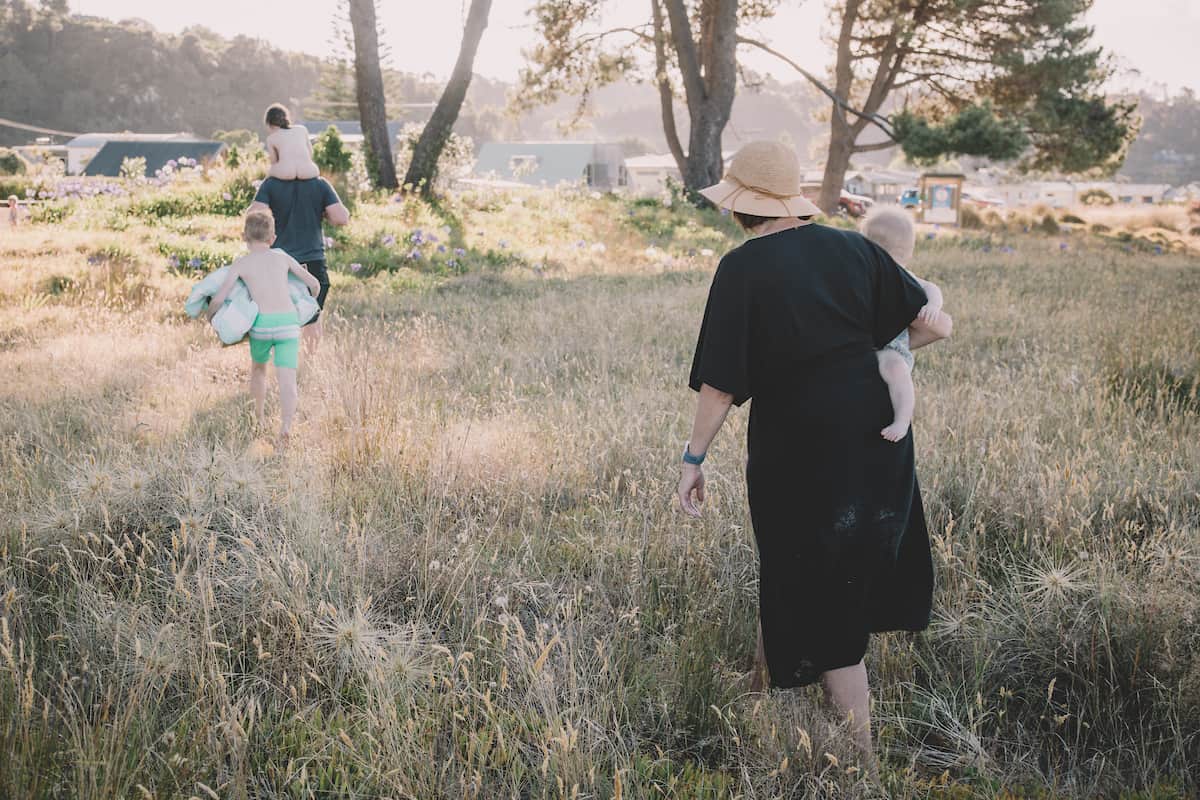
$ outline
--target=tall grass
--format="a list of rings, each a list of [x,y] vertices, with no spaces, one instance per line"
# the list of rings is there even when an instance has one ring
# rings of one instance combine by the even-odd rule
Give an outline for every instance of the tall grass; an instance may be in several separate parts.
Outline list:
[[[373,248],[374,268],[356,273],[337,262],[325,347],[301,369],[301,417],[293,450],[278,456],[255,427],[245,392],[245,349],[222,348],[178,310],[189,279],[167,269],[158,241],[234,243],[237,220],[208,216],[106,229],[103,214],[73,215],[67,228],[30,227],[0,242],[0,364],[9,378],[0,394],[0,509],[6,522],[0,553],[0,797],[1001,797],[1190,796],[1200,755],[1200,436],[1199,263],[1180,253],[1147,259],[1100,241],[1059,243],[1014,234],[1002,249],[962,240],[924,242],[914,269],[942,285],[957,323],[954,340],[918,354],[918,466],[930,519],[938,578],[935,625],[924,635],[875,637],[868,658],[883,765],[878,785],[860,770],[846,735],[813,691],[747,695],[739,688],[753,651],[757,571],[743,485],[745,413],[736,413],[714,447],[705,519],[686,521],[671,506],[677,455],[695,401],[682,385],[715,256],[731,239],[725,219],[611,200],[544,192],[520,198],[462,195],[443,208],[366,204],[334,249]],[[465,250],[466,276],[424,266],[380,239],[432,228],[441,213],[449,245]]]

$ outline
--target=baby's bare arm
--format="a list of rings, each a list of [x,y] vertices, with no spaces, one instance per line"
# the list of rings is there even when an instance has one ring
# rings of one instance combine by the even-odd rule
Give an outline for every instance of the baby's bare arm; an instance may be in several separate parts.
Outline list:
[[[207,318],[211,321],[214,316],[224,303],[240,276],[240,259],[230,266],[229,271],[219,291],[210,300],[207,312]]]

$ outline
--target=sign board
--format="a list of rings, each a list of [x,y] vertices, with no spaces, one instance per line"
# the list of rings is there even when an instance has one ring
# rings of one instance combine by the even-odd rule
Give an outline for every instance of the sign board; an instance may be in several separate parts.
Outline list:
[[[928,174],[921,177],[921,195],[923,199],[921,221],[927,223],[958,225],[964,175]]]

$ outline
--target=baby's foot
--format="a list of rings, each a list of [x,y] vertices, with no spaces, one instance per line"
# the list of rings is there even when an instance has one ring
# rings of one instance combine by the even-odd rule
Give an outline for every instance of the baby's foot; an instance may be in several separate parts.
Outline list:
[[[908,432],[909,428],[909,423],[897,420],[890,425],[881,430],[881,434],[884,439],[893,443],[897,443],[904,439]]]
[[[281,453],[288,450],[290,441],[290,433],[285,431],[284,431],[279,434],[276,445],[276,450]]]

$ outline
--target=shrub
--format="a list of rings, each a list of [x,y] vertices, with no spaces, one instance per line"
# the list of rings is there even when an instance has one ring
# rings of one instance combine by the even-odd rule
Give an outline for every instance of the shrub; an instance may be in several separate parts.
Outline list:
[[[1200,237],[1200,226],[1195,226],[1190,228],[1188,232],[1189,236]]]
[[[1059,223],[1052,214],[1048,213],[1041,218],[1038,228],[1041,232],[1052,235],[1060,233],[1061,229]]]
[[[345,174],[350,171],[353,163],[351,152],[347,149],[336,127],[331,125],[319,135],[313,145],[313,160],[324,173],[335,175]]]
[[[1110,206],[1114,204],[1114,198],[1107,192],[1101,189],[1095,188],[1087,190],[1081,197],[1080,201],[1086,205],[1099,205]]]
[[[983,218],[978,210],[972,206],[967,205],[963,205],[960,210],[960,227],[969,230],[978,230],[986,227]]]
[[[1110,226],[1099,223],[1091,225],[1090,229],[1092,233],[1097,234],[1106,234],[1112,231],[1111,230]]]
[[[133,180],[144,178],[146,174],[147,163],[145,157],[125,157],[121,163],[119,174],[122,179]]]
[[[27,166],[23,158],[14,150],[7,148],[0,148],[0,175],[10,176],[17,175],[24,175],[27,171]]]
[[[1066,213],[1061,218],[1061,222],[1067,224],[1082,225],[1086,224],[1086,221],[1080,217],[1070,213]]]
[[[987,209],[983,215],[983,221],[986,227],[998,229],[1006,227],[1005,219],[999,212],[994,209]]]

